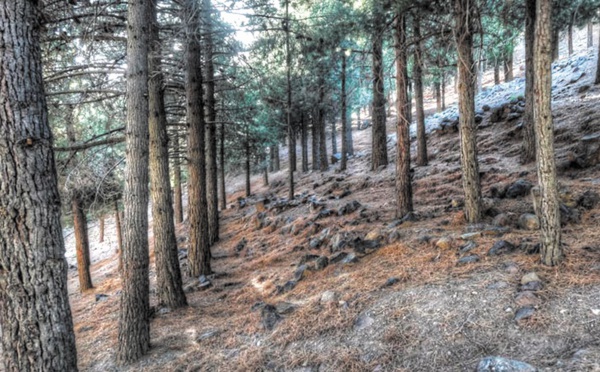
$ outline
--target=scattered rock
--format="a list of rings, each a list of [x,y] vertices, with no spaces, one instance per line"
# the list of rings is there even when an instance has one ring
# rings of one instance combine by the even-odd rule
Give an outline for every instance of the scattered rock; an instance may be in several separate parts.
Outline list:
[[[436,243],[436,247],[437,247],[443,250],[447,250],[451,248],[452,246],[452,239],[449,237],[441,237]]]
[[[534,272],[532,272],[525,274],[521,279],[521,284],[524,285],[531,282],[541,282],[541,280],[538,275]]]
[[[348,240],[346,240],[345,235],[344,233],[338,233],[332,238],[331,243],[330,252],[335,252],[340,250],[344,248],[348,245]]]
[[[300,266],[305,264],[308,262],[314,261],[320,258],[322,256],[311,254],[305,254],[300,260],[298,264],[298,266]]]
[[[261,310],[261,322],[265,330],[272,330],[281,318],[277,311],[276,307],[267,303]]]
[[[498,107],[492,110],[492,112],[490,116],[490,122],[495,123],[501,122],[504,118],[505,117],[505,113],[504,106],[500,106],[502,107]]]
[[[381,244],[379,240],[372,240],[362,239],[358,237],[349,242],[349,246],[357,253],[363,255],[373,250],[380,248]]]
[[[332,210],[328,209],[322,209],[318,214],[315,219],[320,219],[329,217],[335,214]]]
[[[506,197],[511,198],[515,198],[524,196],[529,194],[529,193],[533,187],[532,183],[528,181],[523,179],[516,180],[516,182],[509,186],[506,192]]]
[[[521,229],[533,231],[531,230],[539,230],[540,226],[540,222],[538,217],[534,214],[526,213],[519,217],[518,224]]]
[[[341,251],[343,252],[338,252],[334,254],[329,258],[329,262],[332,263],[336,263],[340,262],[345,259],[348,255],[348,254],[349,253]]]
[[[532,306],[527,306],[518,309],[515,315],[514,320],[518,322],[525,319],[532,317],[535,312],[535,308]]]
[[[600,200],[600,195],[594,191],[588,190],[581,195],[578,201],[578,205],[584,208],[589,210],[594,208],[598,203]]]
[[[285,293],[289,292],[294,289],[297,284],[297,282],[292,280],[287,282],[282,286],[277,286],[276,292],[279,294]]]
[[[504,227],[513,225],[512,224],[512,220],[507,213],[501,213],[497,215],[493,218],[492,224],[495,226]]]
[[[105,294],[96,294],[95,297],[95,301],[98,302],[102,302],[108,300],[108,298],[109,296]]]
[[[323,256],[317,259],[315,263],[315,269],[318,270],[322,270],[326,268],[329,264],[329,260],[327,257]]]
[[[380,229],[375,229],[370,232],[365,236],[365,240],[369,240],[374,241],[379,239],[382,235],[382,234]]]
[[[520,307],[532,307],[540,304],[541,300],[531,291],[525,291],[518,293],[518,294],[515,299],[515,304]]]
[[[341,263],[346,264],[353,264],[358,262],[359,260],[354,253],[350,253],[346,255],[346,256],[341,262]]]
[[[513,252],[516,248],[513,244],[504,240],[500,240],[496,242],[495,242],[488,252],[488,255],[501,255]]]
[[[211,330],[213,331],[208,331],[203,333],[196,338],[195,341],[197,343],[217,335],[221,333],[219,330]]]
[[[491,110],[491,107],[489,105],[485,104],[482,106],[482,110],[485,112],[487,112]]]
[[[502,281],[498,281],[487,286],[487,289],[492,289],[496,290],[508,288],[507,287],[510,285],[506,282]]]
[[[235,247],[235,251],[239,253],[240,252],[246,247],[247,243],[247,242],[246,238],[242,238]]]
[[[336,292],[332,291],[326,291],[322,293],[320,300],[323,303],[328,303],[337,302],[338,300],[338,296]]]
[[[375,321],[372,317],[367,314],[361,314],[357,319],[355,324],[355,328],[358,329],[362,329],[367,328],[371,326],[375,323]]]
[[[470,251],[477,247],[477,244],[473,241],[469,241],[464,245],[459,248],[459,250],[461,253],[465,253]]]
[[[479,260],[480,259],[478,255],[471,255],[460,258],[458,261],[458,264],[461,265],[478,262]]]
[[[531,281],[526,284],[522,285],[521,288],[522,291],[530,291],[535,292],[539,291],[543,289],[543,285],[541,281]]]
[[[308,266],[306,265],[302,265],[298,267],[294,273],[294,279],[296,282],[302,280],[304,277],[305,273],[308,269]]]
[[[198,288],[201,289],[206,289],[212,286],[212,282],[204,275],[201,275],[198,280],[199,284]]]
[[[275,306],[277,313],[283,315],[288,314],[294,311],[296,307],[297,306],[293,304],[288,302],[283,301],[279,301]]]
[[[309,247],[313,249],[317,249],[322,245],[323,241],[322,239],[316,238],[312,238],[309,243]]]
[[[526,363],[514,360],[512,360],[500,357],[486,357],[480,361],[477,367],[477,372],[537,372],[536,368]]]
[[[384,287],[388,287],[392,286],[400,281],[401,280],[395,277],[390,277],[392,278],[388,278],[384,285]]]

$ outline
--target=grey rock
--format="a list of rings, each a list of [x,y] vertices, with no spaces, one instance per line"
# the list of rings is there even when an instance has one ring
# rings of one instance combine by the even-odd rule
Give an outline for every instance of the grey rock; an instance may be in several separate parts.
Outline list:
[[[509,198],[515,198],[524,196],[528,195],[533,187],[532,183],[528,181],[523,179],[519,179],[507,188],[506,195]]]
[[[274,305],[275,306],[277,313],[283,315],[288,314],[294,311],[296,307],[297,306],[293,304],[285,301],[281,301]]]
[[[384,285],[384,287],[388,287],[392,286],[400,281],[401,280],[395,277],[392,277],[387,279]]]
[[[516,248],[513,244],[504,240],[499,240],[492,246],[488,252],[488,255],[502,255],[514,251]]]
[[[343,252],[338,252],[334,254],[329,258],[329,262],[332,263],[337,263],[342,261],[349,255],[347,254],[349,253],[341,251]]]
[[[98,302],[102,302],[108,300],[108,298],[109,296],[105,294],[96,294],[95,297],[95,301]]]
[[[592,209],[597,205],[600,200],[600,195],[594,191],[588,190],[581,195],[578,201],[578,205],[586,209]]]
[[[315,269],[318,270],[322,270],[326,268],[329,264],[329,260],[327,257],[323,256],[317,259],[315,263]]]
[[[277,311],[276,307],[270,304],[266,304],[261,311],[261,322],[265,330],[272,330],[275,326],[280,320],[281,318]]]
[[[519,308],[516,313],[514,319],[516,322],[532,317],[535,312],[535,308],[532,306],[524,306],[526,307]]]
[[[534,292],[539,291],[543,289],[543,283],[540,281],[532,281],[522,285],[521,288],[522,291],[530,291]]]
[[[508,288],[509,284],[506,282],[502,281],[498,281],[487,286],[486,288],[496,290]]]
[[[461,265],[478,262],[480,259],[478,255],[470,255],[461,258],[458,260],[458,264]]]
[[[338,215],[343,216],[343,215],[347,215],[352,213],[359,209],[362,205],[357,201],[355,200],[348,203],[341,207],[338,211]]]
[[[246,238],[242,238],[235,247],[235,251],[238,252],[242,251],[246,246],[247,245],[247,241]]]
[[[494,356],[490,356],[485,358],[480,361],[477,367],[477,372],[537,372],[536,368],[526,363],[514,360]]]
[[[306,265],[302,265],[298,267],[294,273],[294,279],[296,282],[302,280],[304,277],[305,273],[308,269],[308,266]]]
[[[359,260],[354,253],[349,253],[341,262],[341,263],[346,264],[353,264],[358,262]]]
[[[310,240],[309,245],[310,248],[315,249],[319,248],[322,244],[324,242],[320,239],[318,238],[314,238]]]
[[[539,230],[540,226],[540,222],[538,217],[534,214],[527,213],[523,214],[519,217],[519,219],[518,224],[521,229],[533,231],[534,230]]]
[[[459,248],[459,250],[461,253],[465,253],[470,251],[477,247],[477,245],[474,241],[470,241],[468,242]]]
[[[338,296],[336,292],[332,291],[326,291],[322,293],[320,300],[323,303],[328,303],[337,302],[338,300]]]

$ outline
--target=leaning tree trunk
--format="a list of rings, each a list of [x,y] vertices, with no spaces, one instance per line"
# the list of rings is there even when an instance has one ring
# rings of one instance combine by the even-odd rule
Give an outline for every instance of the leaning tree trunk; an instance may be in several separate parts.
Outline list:
[[[410,134],[409,130],[410,124],[407,117],[408,104],[406,66],[407,62],[406,27],[405,13],[399,12],[395,23],[394,32],[394,37],[396,60],[396,107],[398,119],[396,128],[397,136],[396,178],[396,217],[401,218],[413,210],[412,191],[410,168]]]
[[[482,216],[481,198],[482,200],[477,154],[474,93],[477,72],[476,65],[473,60],[473,26],[474,2],[470,0],[455,0],[456,28],[455,32],[458,55],[459,89],[459,125],[461,144],[461,159],[463,187],[465,195],[465,217],[469,223],[478,223]]]
[[[189,271],[190,277],[197,278],[201,275],[208,275],[212,273],[210,262],[211,255],[208,234],[209,232],[206,189],[205,134],[204,105],[202,91],[201,50],[199,31],[199,19],[196,1],[192,0],[186,0],[183,13],[186,17],[187,24],[186,87],[187,120],[188,128],[188,167],[189,171],[188,194],[188,217],[190,229],[189,236],[189,248],[188,253]]]
[[[523,136],[521,149],[520,162],[525,165],[535,160],[535,138],[533,114],[534,106],[534,70],[533,59],[534,53],[535,31],[536,7],[536,0],[526,0],[526,19],[525,42],[525,54],[526,60],[525,65],[525,111],[523,117]]]
[[[0,1],[0,36],[2,46],[0,50],[0,194],[0,322],[2,326],[1,357],[6,371],[77,371],[77,359],[72,319],[67,288],[67,267],[60,215],[60,200],[53,151],[53,139],[48,121],[43,82],[39,36],[42,14],[37,1],[29,0]]]
[[[177,131],[173,137],[173,146],[175,154],[173,158],[173,174],[174,200],[174,214],[175,222],[179,224],[183,222],[183,208],[182,185],[181,171],[180,150],[179,134]]]
[[[413,17],[413,30],[416,41],[414,47],[413,77],[415,86],[415,99],[417,126],[417,157],[416,164],[419,166],[426,166],[428,163],[425,125],[424,104],[424,97],[422,76],[423,66],[421,44],[420,40],[421,36],[420,21],[418,17]]]
[[[376,170],[380,167],[387,166],[388,162],[387,149],[385,98],[384,89],[383,62],[383,38],[385,22],[384,12],[380,3],[375,1],[375,9],[373,14],[374,30],[372,45],[373,98],[372,105],[372,162],[371,169]]]
[[[161,48],[159,36],[159,28],[155,6],[152,6],[151,49],[152,53],[149,57],[149,66],[150,78],[148,83],[149,101],[150,173],[153,226],[157,289],[158,304],[174,309],[188,304],[184,293],[178,255],[177,243],[176,239],[169,167],[167,122],[164,101],[163,76],[161,62]]]
[[[541,255],[542,262],[547,265],[557,265],[562,257],[559,200],[557,185],[556,168],[554,156],[554,140],[551,104],[552,96],[552,72],[551,68],[552,60],[552,26],[551,22],[552,6],[552,0],[538,0],[536,10],[535,36],[536,40],[534,52],[534,76],[535,92],[534,116],[536,139],[537,145],[536,150],[538,164],[537,169],[540,191],[540,195]]]
[[[345,51],[342,51],[342,57],[341,82],[341,148],[341,153],[340,170],[345,171],[347,167],[347,146],[348,148],[347,139],[348,139],[347,132],[347,109],[346,82],[346,58]]]
[[[204,42],[205,78],[205,84],[206,90],[205,94],[206,134],[206,144],[207,190],[206,188],[209,229],[209,244],[212,244],[219,240],[218,186],[217,165],[216,117],[215,80],[213,57],[213,48],[214,48],[212,36],[213,29],[212,24],[212,6],[210,0],[203,0],[202,4],[203,8]]]
[[[119,321],[118,342],[116,356],[118,364],[127,364],[136,361],[148,351],[150,344],[149,311],[149,276],[148,223],[149,141],[148,118],[148,72],[149,20],[152,1],[140,1],[128,3],[127,40],[127,99],[126,160],[124,198],[124,213],[122,266],[122,289]]]
[[[90,273],[90,263],[89,242],[87,218],[82,203],[80,196],[74,195],[71,201],[72,205],[73,223],[76,245],[76,253],[78,270],[79,288],[81,292],[91,289],[93,285]]]

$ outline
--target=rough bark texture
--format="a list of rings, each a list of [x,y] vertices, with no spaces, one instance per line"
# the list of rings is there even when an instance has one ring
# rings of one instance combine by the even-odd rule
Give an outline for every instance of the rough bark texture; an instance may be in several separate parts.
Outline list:
[[[507,56],[506,57],[504,63],[504,80],[505,82],[509,82],[513,80],[514,79],[513,64],[513,55],[511,54]]]
[[[2,356],[0,364],[7,371],[77,371],[77,360],[72,320],[67,289],[67,267],[60,215],[60,199],[52,149],[53,140],[48,121],[42,76],[42,69],[39,42],[39,25],[41,13],[37,1],[27,0],[0,1],[0,95],[0,323],[2,327]]]
[[[417,157],[416,164],[419,166],[426,166],[428,163],[425,124],[424,103],[423,80],[422,82],[423,66],[421,44],[420,40],[421,36],[420,21],[417,16],[413,18],[413,33],[417,41],[414,46],[414,52],[413,75],[415,90],[416,122],[417,126]]]
[[[337,137],[336,120],[334,119],[331,124],[331,149],[332,155],[338,153],[337,142]]]
[[[587,25],[587,47],[589,48],[593,47],[593,23],[591,20]]]
[[[372,58],[373,88],[372,117],[372,170],[377,170],[379,167],[388,165],[386,126],[386,114],[385,107],[386,101],[384,91],[383,60],[383,36],[385,28],[385,18],[382,6],[379,2],[375,2],[375,7],[373,15],[373,20],[374,32],[372,36]]]
[[[534,61],[534,70],[535,76],[534,81],[535,93],[534,116],[536,139],[537,170],[540,190],[540,198],[541,252],[541,258],[543,263],[547,265],[557,265],[562,257],[559,200],[557,187],[556,168],[554,156],[554,139],[551,106],[552,94],[551,90],[552,82],[552,72],[551,68],[552,58],[552,27],[551,29],[552,0],[537,0],[536,11]]]
[[[461,159],[463,187],[465,195],[465,217],[469,223],[478,223],[482,216],[481,198],[482,200],[477,155],[474,93],[477,72],[472,53],[473,47],[473,26],[474,2],[470,0],[455,0],[456,31],[455,31],[458,56],[459,86],[459,125],[461,144]]]
[[[118,204],[119,203],[115,201],[114,206],[114,215],[116,228],[117,240],[117,246],[116,253],[117,253],[119,257],[119,261],[121,261],[121,254],[123,246],[122,228],[121,219],[121,214],[119,210]]]
[[[286,91],[287,95],[286,108],[286,117],[287,131],[289,142],[289,147],[288,156],[289,160],[288,179],[288,199],[291,200],[294,198],[294,172],[296,169],[296,148],[295,133],[292,121],[292,96],[291,73],[291,62],[290,39],[290,29],[289,6],[290,0],[286,0],[285,5],[286,11],[285,15],[286,47],[286,84],[287,82]]]
[[[103,214],[99,219],[99,243],[103,243],[104,242],[105,228],[105,217]]]
[[[396,217],[401,218],[413,210],[411,178],[410,171],[410,136],[409,129],[410,123],[407,117],[408,104],[406,66],[407,63],[405,19],[404,14],[400,13],[397,18],[394,29],[394,36],[396,60],[396,107],[398,118],[396,131],[397,135],[396,181]]]
[[[302,172],[308,172],[309,168],[308,161],[308,127],[306,115],[302,112],[301,119],[301,160]]]
[[[122,289],[119,319],[118,344],[116,355],[118,364],[126,364],[136,361],[148,351],[150,345],[149,312],[149,269],[148,224],[149,139],[148,120],[148,49],[150,28],[149,23],[151,0],[132,0],[128,2],[127,41],[127,99],[126,160],[124,196],[124,210],[122,268]]]
[[[526,10],[525,48],[526,50],[525,55],[526,59],[525,64],[525,111],[523,117],[523,136],[522,149],[520,157],[520,163],[525,164],[535,160],[535,137],[533,116],[534,98],[534,81],[533,58],[534,52],[535,30],[536,6],[536,0],[525,0]]]
[[[348,155],[353,156],[354,154],[353,140],[352,121],[350,117],[350,120],[347,120],[346,131],[347,151]],[[348,105],[348,102],[345,103]],[[348,99],[345,100],[348,101]],[[360,122],[360,120],[357,121]]]
[[[560,29],[558,28],[554,28],[551,33],[552,37],[552,44],[551,42],[552,48],[551,47],[552,53],[552,62],[556,61],[559,57],[559,55],[560,49],[559,51],[560,44],[559,46],[560,40]]]
[[[173,173],[174,203],[174,214],[175,222],[179,224],[183,222],[183,209],[182,186],[181,169],[180,152],[180,148],[179,135],[177,132],[173,137],[173,147],[175,154],[173,158]]]
[[[442,111],[441,91],[441,87],[439,82],[435,82],[437,83],[434,83],[434,89],[436,101],[436,112],[439,113]]]
[[[320,119],[319,108],[315,108],[315,113],[312,117],[311,138],[312,170],[315,171],[320,170],[320,157],[319,153],[320,133],[319,125]]]
[[[227,206],[226,205],[227,199],[225,183],[225,134],[224,121],[221,125],[219,149],[219,157],[220,165],[219,169],[220,175],[219,181],[220,197],[220,204],[221,210],[226,210]]]
[[[346,55],[342,54],[341,84],[341,131],[342,135],[341,148],[341,155],[340,170],[344,171],[347,167],[347,150],[348,146],[347,141],[348,138],[347,133],[347,109],[346,82]]]
[[[171,308],[177,308],[187,305],[182,282],[175,231],[174,217],[169,167],[167,123],[164,102],[164,95],[163,78],[161,62],[161,47],[159,37],[159,27],[156,17],[156,8],[153,4],[152,8],[151,47],[151,54],[149,58],[149,66],[150,78],[148,83],[149,97],[149,125],[150,147],[150,175],[155,258],[157,281],[157,295],[159,304]]]
[[[197,278],[201,275],[208,275],[212,273],[210,262],[211,257],[208,230],[208,218],[206,188],[205,135],[204,104],[202,94],[201,47],[199,39],[199,19],[197,5],[194,0],[185,0],[183,12],[187,23],[186,88],[187,122],[188,130],[188,163],[189,171],[188,194],[188,217],[190,229],[190,241],[188,255],[190,277]]]
[[[93,285],[90,273],[90,263],[89,242],[88,227],[86,214],[79,196],[73,196],[71,201],[72,207],[73,223],[76,245],[76,253],[78,273],[79,283],[79,288],[81,292],[91,289]]]
[[[494,64],[494,85],[499,85],[500,83],[500,67],[497,61]]]
[[[271,146],[271,152],[273,168],[273,171],[276,172],[280,171],[280,159],[279,146],[280,145],[276,144]]]
[[[599,33],[599,37],[597,63],[597,68],[596,73],[595,80],[594,84],[600,84],[600,31]]]
[[[570,57],[573,53],[573,24],[569,22],[567,31],[568,45],[568,54]]]
[[[245,153],[245,196],[250,198],[251,194],[251,162],[250,155],[251,157],[250,148],[248,130],[246,127]]]
[[[216,126],[215,76],[213,58],[213,48],[214,48],[212,36],[213,29],[212,24],[212,6],[210,0],[202,0],[203,7],[204,43],[205,77],[205,94],[206,136],[206,155],[207,177],[207,201],[209,229],[209,241],[211,245],[219,240],[219,223],[218,200],[217,154]]]

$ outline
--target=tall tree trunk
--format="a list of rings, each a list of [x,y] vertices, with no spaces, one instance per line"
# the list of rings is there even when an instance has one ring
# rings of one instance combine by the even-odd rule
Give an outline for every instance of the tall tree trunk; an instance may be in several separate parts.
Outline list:
[[[353,139],[352,120],[350,117],[349,121],[347,117],[346,133],[347,149],[347,154],[351,156],[355,155],[354,154]],[[348,107],[348,99],[346,96],[346,104]],[[360,119],[359,122],[360,124]]]
[[[211,255],[208,234],[208,218],[206,188],[205,135],[204,105],[202,91],[202,77],[200,51],[201,47],[199,40],[199,10],[195,0],[185,0],[183,13],[187,21],[186,89],[188,137],[188,167],[189,171],[188,192],[188,217],[190,229],[189,236],[190,241],[188,255],[190,277],[197,278],[201,275],[208,275],[212,273],[210,262]]]
[[[206,149],[207,185],[207,201],[209,228],[209,244],[212,244],[219,240],[218,184],[217,167],[216,115],[215,82],[213,56],[213,48],[214,48],[212,36],[213,29],[212,20],[212,5],[210,0],[202,0],[203,14],[204,38],[205,82],[206,94],[205,105],[206,125]]]
[[[407,118],[407,111],[408,107],[406,66],[407,62],[406,27],[406,22],[404,12],[399,12],[395,23],[394,34],[396,61],[396,107],[398,119],[396,128],[397,136],[396,178],[396,217],[401,218],[413,210],[412,191],[410,169],[410,133],[409,131],[410,123]]]
[[[533,59],[534,53],[535,31],[536,7],[536,0],[525,0],[526,10],[525,51],[526,62],[525,63],[525,111],[523,117],[523,139],[520,160],[521,164],[526,164],[535,160],[535,138],[533,114],[534,106],[534,80]]]
[[[547,265],[557,265],[562,257],[559,199],[557,187],[556,169],[554,155],[554,140],[551,104],[552,95],[551,91],[552,81],[552,46],[551,42],[552,24],[551,20],[552,8],[552,0],[537,0],[535,31],[534,68],[535,101],[534,108],[534,120],[537,145],[536,152],[538,164],[537,169],[541,198],[540,202],[541,248],[541,258],[543,263]]]
[[[93,287],[90,271],[90,263],[89,242],[87,218],[82,203],[81,198],[77,195],[72,196],[72,208],[74,231],[76,243],[76,252],[78,271],[79,283],[80,291],[83,292],[92,288]]]
[[[328,165],[326,141],[325,111],[323,106],[325,98],[325,73],[324,69],[323,62],[321,62],[320,73],[319,93],[318,116],[319,123],[318,127],[319,131],[319,163],[321,171],[328,171]]]
[[[127,89],[126,170],[125,168],[123,247],[122,289],[119,321],[118,342],[116,356],[118,364],[127,364],[136,361],[148,351],[150,344],[149,311],[149,263],[148,240],[148,204],[149,198],[148,187],[149,175],[148,168],[149,164],[148,95],[148,51],[150,26],[148,22],[152,1],[135,1],[128,4],[127,39]]]
[[[413,96],[412,92],[413,86],[408,73],[408,64],[405,69],[405,74],[407,81],[407,109],[406,113],[408,122],[412,124],[412,107],[413,109],[412,102]]]
[[[568,53],[569,57],[572,55],[574,50],[573,45],[573,25],[571,21],[568,25],[567,29],[568,45]]]
[[[228,207],[226,206],[227,200],[226,190],[225,183],[225,125],[224,120],[221,124],[219,150],[219,158],[220,164],[219,168],[220,174],[220,179],[219,181],[221,210],[224,211]]]
[[[302,112],[301,119],[301,144],[302,172],[308,172],[309,168],[308,161],[308,135],[307,120],[306,115]]]
[[[587,46],[588,48],[592,48],[594,44],[593,39],[593,21],[589,21],[587,25]]]
[[[0,323],[2,327],[1,359],[7,371],[77,371],[77,359],[72,319],[67,288],[67,267],[60,215],[60,200],[53,151],[53,139],[49,124],[43,84],[40,46],[41,2],[30,0],[0,1],[0,36],[2,43],[0,50],[0,183]]]
[[[557,29],[553,29],[551,33],[552,37],[552,43],[551,41],[552,49],[552,55],[551,53],[552,58],[552,62],[553,62],[559,59],[560,55],[559,56],[560,38],[560,29],[556,28]]]
[[[594,85],[600,84],[600,40],[599,40],[598,47],[597,64],[597,68],[596,73]],[[600,39],[600,31],[599,33],[599,37]]]
[[[296,138],[295,133],[292,133],[292,136],[288,135],[288,142],[289,158],[290,166],[293,173],[297,170],[297,149]]]
[[[245,152],[245,193],[246,197],[250,197],[251,195],[251,162],[250,155],[251,157],[250,148],[248,134],[248,128],[246,128]]]
[[[183,223],[183,206],[182,187],[181,168],[180,153],[181,149],[179,139],[179,134],[177,131],[173,138],[173,146],[175,154],[173,158],[173,162],[174,196],[174,217],[177,224]]]
[[[512,81],[514,79],[513,66],[513,57],[512,53],[505,57],[504,64],[504,79],[505,83],[508,82]]]
[[[276,144],[271,146],[271,153],[272,157],[273,171],[276,172],[280,171],[280,161],[279,146],[280,145]]]
[[[341,138],[341,153],[340,170],[345,171],[347,167],[347,150],[348,146],[347,125],[347,109],[346,82],[346,58],[345,51],[342,51],[341,83]]]
[[[442,106],[442,111],[445,111],[446,107],[446,100],[445,102],[446,94],[446,75],[444,71],[442,71],[442,79],[441,88]]]
[[[265,163],[262,168],[263,168],[263,182],[265,187],[270,185],[269,184],[268,166],[268,162],[269,160],[268,155],[265,155]]]
[[[123,237],[122,232],[121,215],[119,209],[118,203],[119,202],[115,201],[114,206],[114,214],[116,230],[117,240],[117,246],[116,253],[118,254],[119,258],[119,262],[121,262],[122,253],[123,245]],[[118,265],[121,266],[121,264]]]
[[[161,61],[161,42],[159,38],[159,25],[157,19],[156,7],[152,5],[152,12],[150,40],[151,44],[151,54],[148,59],[150,76],[148,83],[149,99],[149,120],[148,124],[150,143],[150,176],[155,259],[157,282],[157,295],[159,304],[171,308],[186,306],[187,302],[183,289],[182,278],[179,264],[178,251],[175,230],[173,206],[169,167],[167,122],[164,101],[163,75]]]
[[[331,125],[331,141],[332,155],[335,155],[337,152],[338,154],[337,141],[336,122],[335,118],[333,118]]]
[[[494,85],[499,85],[500,83],[500,67],[497,60],[495,60],[494,63]]]
[[[319,108],[315,108],[315,114],[313,115],[311,131],[311,136],[312,144],[311,142],[312,162],[312,167],[313,171],[320,170],[320,153],[319,155],[320,133],[319,125],[320,119],[320,112]]]
[[[294,129],[292,123],[292,97],[291,74],[291,62],[290,39],[290,29],[289,6],[290,0],[286,0],[285,4],[286,14],[285,12],[286,50],[286,80],[287,86],[286,117],[287,129],[290,147],[289,148],[289,157],[290,165],[288,171],[288,199],[291,200],[294,198],[294,173],[296,166],[296,158],[295,135]]]
[[[423,63],[422,58],[421,41],[420,43],[421,35],[420,22],[419,18],[415,16],[413,19],[413,30],[414,36],[417,40],[414,47],[413,77],[415,86],[415,98],[417,126],[417,158],[416,162],[418,166],[424,166],[428,165],[427,152],[426,134],[425,127],[424,98],[422,77]]]
[[[376,170],[382,166],[387,166],[388,162],[387,147],[385,99],[384,88],[383,63],[383,38],[385,22],[385,17],[383,7],[379,2],[375,2],[375,8],[373,12],[374,31],[372,45],[372,52],[373,92],[372,113],[373,111],[372,122],[372,162],[371,169]]]
[[[461,145],[461,158],[463,187],[465,195],[465,217],[469,223],[476,223],[480,221],[482,215],[481,198],[482,200],[477,156],[476,129],[474,116],[475,110],[474,93],[476,74],[476,65],[473,60],[473,16],[475,12],[473,0],[455,0],[456,28],[455,32],[458,55],[459,89],[459,122]]]
[[[434,85],[434,89],[436,101],[436,112],[439,113],[442,111],[441,89],[441,86],[439,82],[435,82]]]
[[[99,243],[103,243],[104,242],[105,228],[105,216],[103,213],[99,218]]]

